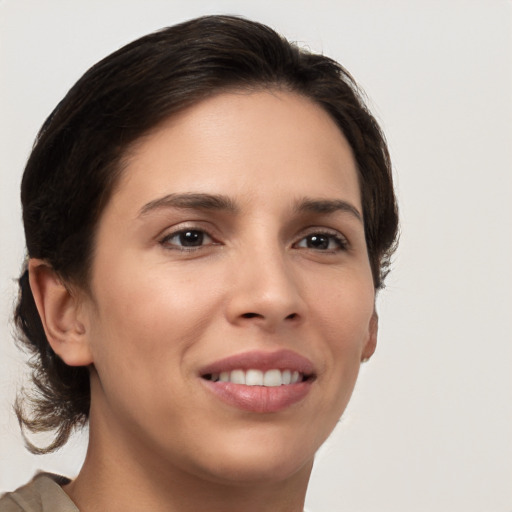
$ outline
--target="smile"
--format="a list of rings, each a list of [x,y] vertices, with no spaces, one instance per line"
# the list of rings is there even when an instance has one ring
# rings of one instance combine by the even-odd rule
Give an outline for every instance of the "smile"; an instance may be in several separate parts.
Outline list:
[[[201,380],[205,387],[224,403],[236,408],[246,411],[261,413],[274,413],[284,410],[301,401],[307,396],[316,378],[312,362],[296,353],[288,350],[283,350],[271,353],[254,351],[232,356],[213,363],[204,368],[200,373]]]

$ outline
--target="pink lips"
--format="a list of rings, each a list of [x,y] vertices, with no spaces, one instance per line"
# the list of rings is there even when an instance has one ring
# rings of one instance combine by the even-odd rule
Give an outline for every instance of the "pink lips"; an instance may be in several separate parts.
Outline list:
[[[313,376],[314,370],[312,362],[296,353],[287,349],[273,352],[252,351],[228,357],[208,365],[201,369],[200,374],[202,376],[240,369],[243,370],[256,369],[264,372],[273,369],[296,371],[308,377],[302,381],[291,384],[273,387],[257,386],[251,386],[229,382],[224,382],[201,379],[204,385],[225,403],[240,409],[252,412],[269,413],[281,411],[302,400],[308,393],[314,380]]]

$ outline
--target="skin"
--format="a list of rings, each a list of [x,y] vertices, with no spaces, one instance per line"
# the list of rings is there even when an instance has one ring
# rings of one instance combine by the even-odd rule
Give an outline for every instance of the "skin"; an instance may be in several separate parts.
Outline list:
[[[67,289],[41,260],[30,261],[31,286],[49,339],[55,351],[70,365],[90,365],[92,402],[90,420],[90,445],[84,466],[76,480],[65,488],[82,512],[100,510],[207,511],[301,511],[315,452],[333,429],[349,401],[362,359],[371,357],[376,345],[377,319],[374,309],[375,294],[364,235],[360,194],[355,163],[348,142],[326,112],[306,98],[283,91],[223,93],[202,102],[176,116],[138,142],[131,153],[122,178],[100,220],[88,293]],[[222,358],[251,350],[270,351],[288,348],[312,361],[316,377],[305,399],[271,415],[254,413],[223,403],[205,387],[199,374],[200,367]],[[185,208],[166,205],[163,196],[189,193],[226,195],[234,209]],[[350,206],[330,212],[296,211],[303,198],[342,201]],[[204,232],[203,244],[184,251],[177,233],[186,228]],[[310,246],[314,233],[326,238],[327,247]]]

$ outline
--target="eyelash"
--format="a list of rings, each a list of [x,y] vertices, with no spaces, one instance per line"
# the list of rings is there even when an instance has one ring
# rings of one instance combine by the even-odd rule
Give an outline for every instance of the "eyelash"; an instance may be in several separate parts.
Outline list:
[[[190,228],[186,228],[170,233],[166,235],[161,239],[159,243],[167,249],[170,250],[175,250],[183,252],[191,252],[199,250],[204,247],[210,245],[219,245],[219,243],[214,241],[214,238],[205,230],[201,228],[196,228],[192,227]],[[174,238],[187,233],[197,233],[201,234],[201,238],[206,237],[213,241],[205,245],[202,244],[198,246],[188,246],[173,244],[169,242]]]
[[[158,242],[165,248],[169,250],[175,250],[183,252],[192,252],[200,250],[205,247],[213,245],[220,245],[220,243],[215,241],[214,237],[205,230],[201,228],[190,227],[179,230],[166,235]],[[331,254],[341,251],[346,251],[349,245],[347,239],[339,233],[319,229],[317,230],[312,230],[307,234],[301,237],[298,241],[293,244],[293,247],[297,247],[302,242],[313,236],[326,237],[329,245],[333,240],[337,246],[336,248],[316,249],[313,247],[298,247],[304,249]],[[170,243],[171,240],[187,233],[193,233],[200,234],[201,245],[195,246],[191,246],[179,245]],[[212,242],[205,244],[201,243],[206,236]]]
[[[339,233],[320,229],[316,230],[312,230],[307,234],[302,237],[299,241],[294,244],[295,247],[301,242],[305,240],[309,237],[316,236],[325,237],[329,240],[328,244],[331,241],[334,241],[337,247],[335,248],[319,250],[314,248],[306,247],[304,248],[316,251],[331,254],[340,251],[346,251],[348,248],[348,242],[346,238]]]

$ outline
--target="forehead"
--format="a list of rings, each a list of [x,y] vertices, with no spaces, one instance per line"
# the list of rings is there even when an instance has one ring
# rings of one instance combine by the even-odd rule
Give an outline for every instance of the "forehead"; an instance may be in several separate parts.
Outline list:
[[[309,99],[295,93],[279,91],[234,91],[213,96],[173,116],[134,145],[126,162],[122,176],[112,198],[114,202],[121,196],[132,205],[145,203],[164,193],[199,192],[229,194],[247,198],[265,195],[269,200],[278,196],[300,197],[307,196],[350,199],[360,208],[358,174],[351,148],[338,126],[324,109]]]

